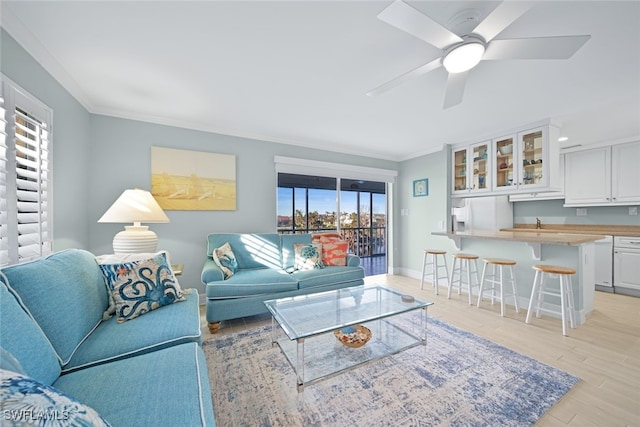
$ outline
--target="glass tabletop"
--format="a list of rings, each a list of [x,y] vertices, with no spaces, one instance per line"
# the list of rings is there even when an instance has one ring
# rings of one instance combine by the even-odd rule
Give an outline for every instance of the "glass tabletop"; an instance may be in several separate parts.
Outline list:
[[[347,326],[387,317],[430,306],[432,302],[426,301],[413,297],[406,299],[406,295],[398,291],[379,285],[364,285],[354,287],[293,297],[265,301],[266,306],[290,339],[295,340],[331,331]]]

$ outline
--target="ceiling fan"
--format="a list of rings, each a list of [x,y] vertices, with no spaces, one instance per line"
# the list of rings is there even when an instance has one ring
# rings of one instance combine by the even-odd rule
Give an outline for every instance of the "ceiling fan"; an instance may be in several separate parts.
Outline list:
[[[470,70],[483,60],[530,59],[568,59],[589,40],[591,35],[543,37],[515,39],[493,39],[530,8],[531,4],[519,1],[503,1],[481,22],[470,31],[465,30],[461,35],[456,34],[401,0],[395,0],[378,15],[379,19],[428,43],[442,50],[442,56],[432,60],[368,92],[368,96],[376,96],[393,88],[406,81],[444,66],[448,73],[446,92],[443,108],[446,109],[461,103],[468,74]],[[455,17],[459,24],[477,23],[477,11],[464,11]]]

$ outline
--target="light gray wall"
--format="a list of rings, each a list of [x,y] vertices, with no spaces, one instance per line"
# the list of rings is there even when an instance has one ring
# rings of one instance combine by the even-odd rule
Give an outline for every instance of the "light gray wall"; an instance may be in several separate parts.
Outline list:
[[[125,188],[137,187],[150,190],[151,179],[150,166],[150,146],[157,146],[236,155],[237,193],[237,209],[233,211],[166,211],[171,222],[167,224],[151,224],[150,228],[159,236],[159,248],[169,250],[174,262],[184,263],[184,272],[180,279],[182,287],[197,287],[201,292],[200,271],[205,260],[206,236],[211,232],[276,232],[276,178],[274,156],[284,156],[396,170],[399,165],[395,162],[236,137],[96,115],[91,115],[91,153],[89,157],[91,172],[88,178],[90,182],[89,207],[90,250],[97,254],[110,252],[112,237],[123,228],[123,224],[100,224],[96,222]]]
[[[394,211],[396,218],[396,233],[398,237],[395,248],[397,261],[393,272],[414,277],[420,273],[422,262],[423,250],[428,247],[441,248],[445,250],[454,250],[453,246],[449,238],[431,235],[433,231],[443,231],[439,227],[441,221],[446,229],[450,210],[448,184],[449,177],[448,168],[450,158],[448,148],[439,152],[423,156],[402,162],[399,170],[398,197],[398,205]],[[413,180],[428,178],[428,196],[422,197],[413,197]]]
[[[87,218],[88,206],[86,202],[89,189],[88,177],[90,172],[90,166],[87,160],[90,152],[90,114],[19,45],[2,29],[0,33],[0,69],[2,73],[53,109],[52,155],[55,166],[53,177],[53,198],[54,250],[60,250],[73,247],[89,248],[89,235]]]

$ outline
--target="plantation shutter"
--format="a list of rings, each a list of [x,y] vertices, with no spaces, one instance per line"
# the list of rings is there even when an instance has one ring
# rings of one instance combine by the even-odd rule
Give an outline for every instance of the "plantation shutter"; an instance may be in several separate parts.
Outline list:
[[[41,256],[51,251],[48,235],[48,190],[48,133],[46,124],[16,107],[15,112],[16,188],[18,231],[18,242],[19,260],[29,259]]]
[[[7,167],[8,161],[7,157],[8,153],[7,138],[7,125],[4,97],[0,92],[0,266],[8,264],[9,260],[8,226],[7,203]]]
[[[8,83],[3,76],[3,92],[4,96],[2,101],[3,129],[0,160],[2,168],[0,174],[0,265],[13,264],[40,257],[52,251],[50,224],[49,194],[50,180],[50,133],[51,111],[21,89]]]

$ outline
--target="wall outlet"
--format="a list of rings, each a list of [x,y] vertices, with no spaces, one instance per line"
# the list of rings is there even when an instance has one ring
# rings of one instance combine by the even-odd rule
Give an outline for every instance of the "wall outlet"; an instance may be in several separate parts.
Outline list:
[[[587,216],[587,209],[585,208],[577,208],[576,211],[576,216]]]
[[[632,216],[637,216],[638,214],[638,208],[636,207],[629,207],[628,212],[629,215]]]

